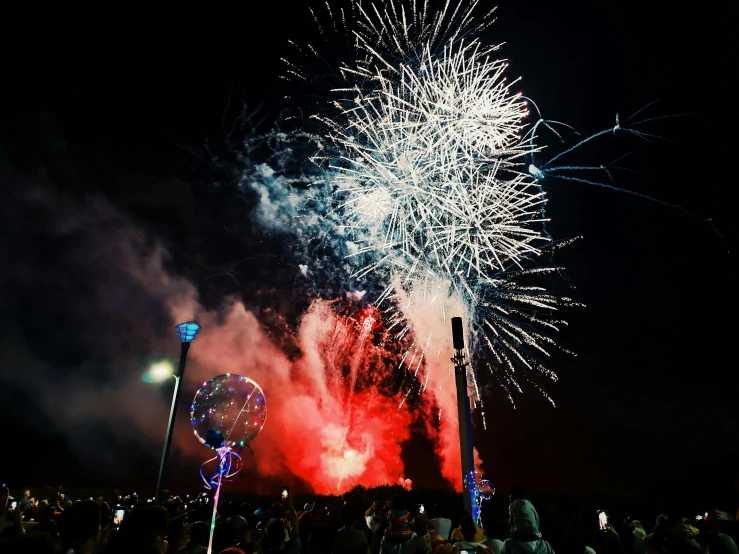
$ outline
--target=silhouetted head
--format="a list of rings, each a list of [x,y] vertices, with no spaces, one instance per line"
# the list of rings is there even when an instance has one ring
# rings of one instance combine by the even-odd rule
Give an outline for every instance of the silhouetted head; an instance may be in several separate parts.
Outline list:
[[[265,533],[266,546],[270,549],[277,550],[281,549],[285,543],[285,536],[286,528],[284,522],[280,519],[274,519],[267,526]]]
[[[510,496],[509,499],[511,502],[515,500],[521,500],[526,498],[525,490],[523,485],[519,484],[514,484],[511,488]]]
[[[475,537],[477,530],[475,523],[471,516],[465,514],[460,521],[460,525],[462,533],[466,542],[474,542]]]
[[[343,525],[348,527],[355,524],[357,520],[357,512],[354,506],[350,504],[345,504],[340,511],[340,518]]]
[[[395,511],[405,510],[406,508],[405,498],[403,494],[399,493],[392,497],[391,501],[392,505],[392,509]]]
[[[208,526],[205,522],[200,521],[192,524],[189,535],[189,541],[194,544],[201,546],[205,546],[208,540],[209,535],[209,531]]]
[[[60,521],[60,537],[63,548],[68,548],[99,540],[101,532],[101,510],[100,506],[97,502],[88,500],[74,504],[64,512]]]

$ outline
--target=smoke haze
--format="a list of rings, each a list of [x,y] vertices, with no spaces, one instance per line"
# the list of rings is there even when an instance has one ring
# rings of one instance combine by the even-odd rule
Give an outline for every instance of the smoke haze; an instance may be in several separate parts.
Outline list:
[[[432,380],[433,395],[414,403],[405,401],[406,385],[398,386],[399,346],[383,326],[381,315],[366,301],[364,292],[337,291],[334,298],[311,297],[295,328],[272,324],[268,331],[238,297],[225,297],[216,310],[202,307],[197,287],[178,274],[163,242],[139,226],[102,196],[91,196],[81,202],[57,193],[43,174],[32,178],[6,173],[8,189],[13,191],[4,205],[2,249],[10,255],[2,280],[4,338],[13,348],[2,348],[2,366],[18,368],[5,374],[2,402],[12,407],[20,390],[45,411],[42,420],[67,439],[69,448],[81,466],[119,480],[140,455],[158,456],[166,424],[170,385],[155,386],[141,381],[149,364],[165,358],[176,362],[176,323],[196,318],[203,328],[190,351],[173,446],[173,465],[195,474],[209,454],[192,435],[185,411],[199,384],[210,377],[228,372],[252,377],[264,390],[268,406],[267,423],[252,445],[255,456],[245,455],[250,490],[256,491],[272,482],[299,484],[318,493],[342,492],[357,484],[371,486],[389,483],[410,487],[401,455],[413,422],[437,401],[443,414],[439,424],[428,423],[428,435],[436,443],[445,476],[453,480],[459,464],[453,443],[456,430],[453,389]],[[249,185],[260,193],[254,215],[268,229],[286,231],[296,203],[287,195],[275,201],[281,184],[266,165],[258,169],[262,185],[250,180]],[[295,278],[326,270],[332,260],[306,260]],[[286,354],[280,347],[286,341],[296,343],[299,353]],[[44,302],[36,294],[44,289]]]

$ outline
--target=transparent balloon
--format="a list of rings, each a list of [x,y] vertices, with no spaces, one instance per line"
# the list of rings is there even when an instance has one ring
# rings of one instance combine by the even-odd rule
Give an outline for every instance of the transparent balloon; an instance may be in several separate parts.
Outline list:
[[[224,447],[236,448],[246,445],[258,435],[265,423],[267,410],[265,397],[262,390],[257,383],[247,377],[226,373],[204,382],[196,394],[190,408],[190,418],[194,433],[201,443],[212,449],[218,449]]]

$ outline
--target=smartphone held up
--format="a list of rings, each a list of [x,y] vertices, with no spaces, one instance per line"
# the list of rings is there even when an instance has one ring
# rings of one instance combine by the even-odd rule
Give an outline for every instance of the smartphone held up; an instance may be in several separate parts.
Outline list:
[[[116,527],[120,526],[124,519],[126,514],[126,508],[119,506],[117,506],[114,511],[113,522]]]

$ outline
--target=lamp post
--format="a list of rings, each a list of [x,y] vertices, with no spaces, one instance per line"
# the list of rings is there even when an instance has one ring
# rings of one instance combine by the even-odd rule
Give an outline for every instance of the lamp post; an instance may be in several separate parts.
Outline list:
[[[464,338],[462,318],[454,316],[451,320],[453,339],[453,346],[456,352],[452,360],[455,365],[455,378],[456,386],[460,443],[463,492],[463,499],[466,512],[477,522],[477,504],[473,499],[476,487],[473,450],[473,435],[470,406],[467,390],[466,363],[464,353]]]
[[[177,324],[178,335],[181,341],[181,352],[178,370],[174,375],[175,379],[175,386],[173,394],[163,453],[161,459],[159,472],[155,496],[155,500],[158,502],[161,494],[165,468],[169,453],[173,429],[178,405],[180,384],[184,373],[187,355],[190,345],[200,330],[200,325],[193,321]]]

